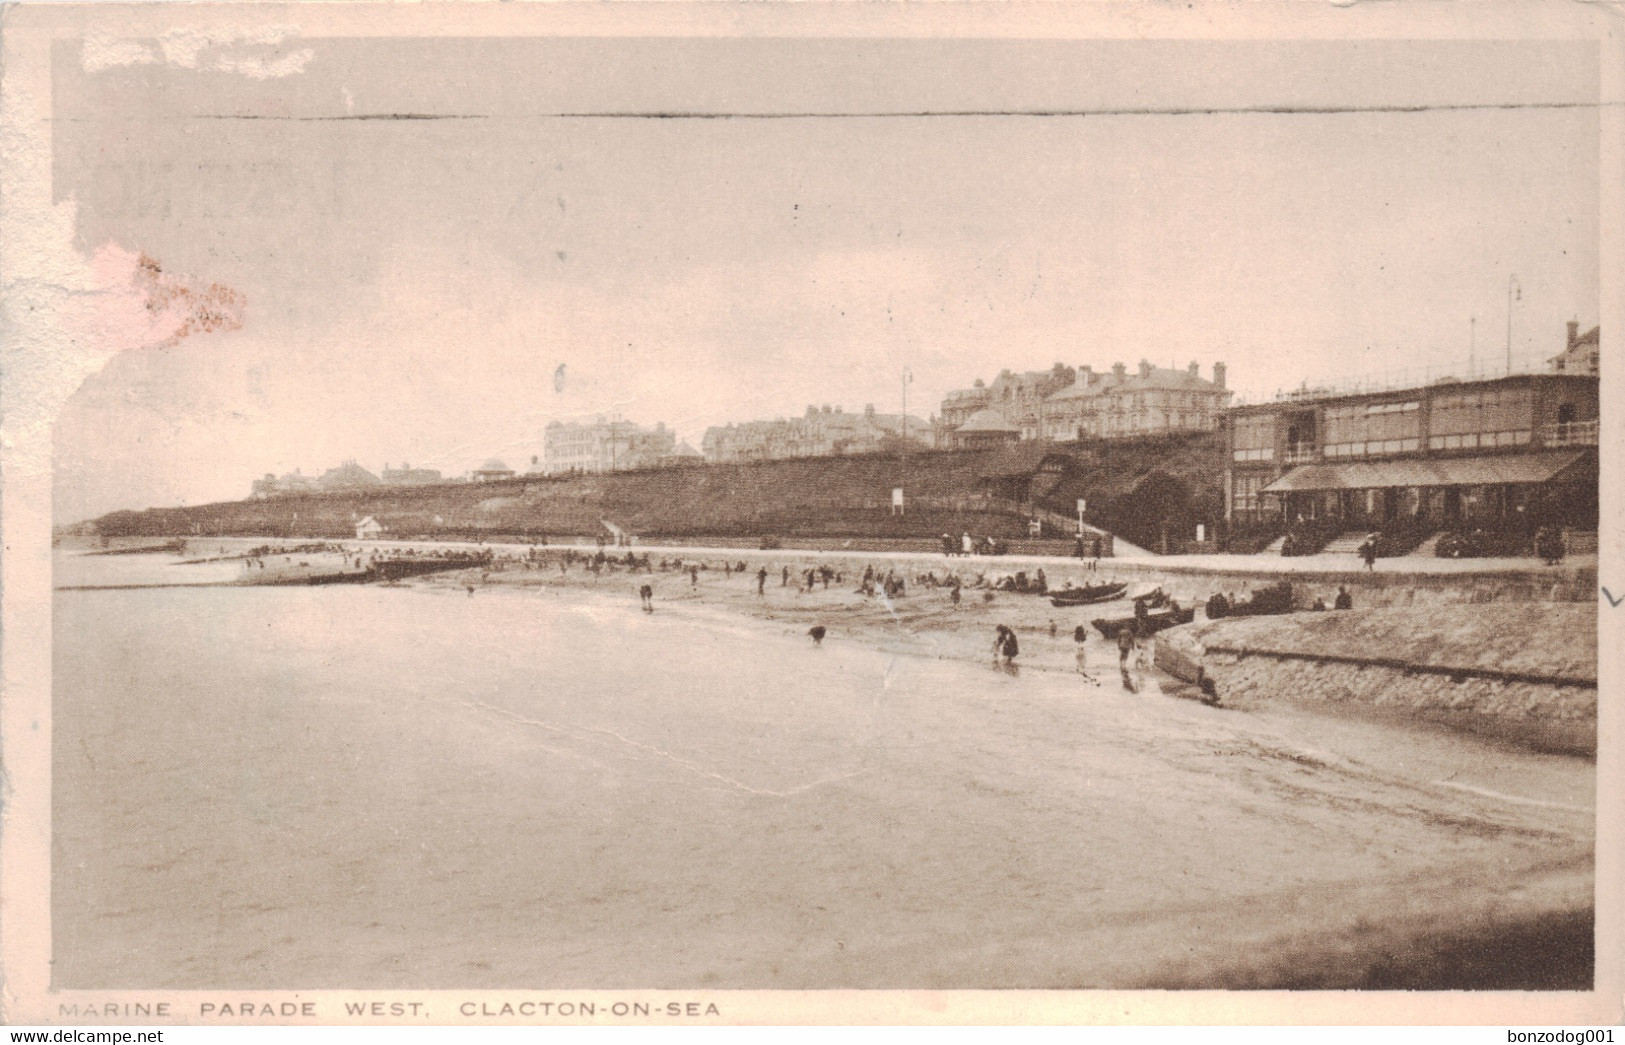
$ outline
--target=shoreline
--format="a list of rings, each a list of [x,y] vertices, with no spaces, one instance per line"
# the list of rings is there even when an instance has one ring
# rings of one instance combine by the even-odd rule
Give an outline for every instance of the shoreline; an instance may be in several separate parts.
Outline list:
[[[1260,636],[1301,635],[1341,625],[1343,634],[1315,640],[1393,652],[1409,609],[1385,609],[1207,620],[1200,610],[1195,622],[1143,640],[1143,666],[1135,673],[1139,698],[1174,697],[1247,712],[1293,707],[1329,721],[1358,720],[1416,732],[1467,735],[1490,744],[1596,761],[1596,683],[1563,677],[1596,660],[1589,632],[1575,639],[1573,649],[1525,648],[1513,660],[1547,659],[1543,673],[1517,682],[1482,658],[1495,656],[1492,638],[1535,607],[1498,604],[1463,607],[1449,625],[1429,620],[1441,641],[1453,637],[1457,665],[1432,664],[1425,639],[1409,641],[1411,663],[1387,655],[1381,668],[1329,655],[1324,663],[1282,662],[1279,650],[1245,648]],[[850,642],[884,653],[997,667],[1012,674],[1033,671],[1077,678],[1079,692],[1123,691],[1115,643],[1103,637],[1090,621],[1130,614],[1133,604],[1126,598],[1087,607],[1053,609],[1043,597],[967,588],[956,606],[943,588],[911,588],[894,599],[851,591],[852,578],[807,590],[771,577],[760,595],[752,572],[701,570],[698,578],[671,570],[654,573],[613,570],[597,576],[578,563],[562,575],[554,564],[445,573],[414,582],[435,589],[554,588],[593,592],[633,604],[642,583],[655,588],[654,605],[702,606],[719,619],[750,619],[798,637],[815,625],[826,628],[825,642]],[[1017,632],[1021,651],[1013,667],[1004,668],[992,658],[992,634],[1001,624]],[[1595,627],[1594,609],[1558,603],[1537,612]],[[1207,695],[1190,671],[1168,670],[1180,661],[1204,664],[1218,691]],[[1079,677],[1073,629],[1085,625],[1087,676]],[[1234,635],[1242,648],[1202,648],[1214,633]]]
[[[654,587],[653,629],[674,637],[673,656],[702,650],[706,671],[769,632],[768,652],[724,668],[742,673],[739,690],[667,688],[623,657],[612,716],[568,700],[551,709],[501,697],[530,688],[499,687],[472,706],[457,699],[422,705],[424,715],[363,715],[347,695],[373,686],[388,709],[399,699],[387,673],[359,671],[305,709],[348,737],[363,725],[393,730],[355,779],[472,758],[482,767],[473,789],[429,790],[493,840],[567,821],[583,832],[583,852],[610,845],[616,885],[565,877],[587,900],[663,888],[647,875],[645,844],[664,841],[671,868],[688,868],[694,841],[669,832],[671,817],[758,825],[755,834],[699,834],[708,855],[692,881],[712,881],[746,857],[775,901],[824,902],[817,933],[773,921],[774,902],[736,910],[726,888],[711,899],[731,932],[765,933],[743,957],[711,937],[713,974],[744,977],[793,939],[797,956],[774,974],[796,984],[868,983],[904,961],[908,986],[1403,987],[1546,989],[1581,986],[1593,964],[1580,958],[1554,983],[1527,959],[1533,942],[1561,954],[1592,926],[1589,792],[1596,771],[1579,760],[1530,755],[1486,761],[1486,744],[1403,722],[1385,726],[1284,706],[1230,710],[1174,700],[1172,679],[1152,670],[1139,696],[1119,689],[1112,647],[1092,633],[1088,647],[1101,689],[1074,677],[1070,625],[1114,606],[1056,611],[1038,597],[966,589],[956,609],[944,589],[909,587],[890,602],[854,592],[854,577],[806,591],[773,576],[758,595],[756,571],[658,569],[653,574],[533,561],[417,578],[399,586],[425,596],[414,609],[360,592],[278,596],[339,622],[355,608],[393,635],[403,620],[441,620],[433,642],[477,620],[489,653],[503,651],[506,621],[540,645],[537,621],[580,621],[585,646],[644,630],[638,587]],[[915,877],[893,871],[902,850],[952,865],[972,914],[1039,887],[1055,894],[997,919],[1000,948],[931,913],[933,900]],[[579,777],[609,801],[629,775],[659,784],[617,807],[642,828],[567,819],[573,792],[557,781]],[[1377,863],[1361,878],[1324,859],[1322,845],[1340,846],[1349,816],[1371,846],[1419,855],[1398,871]],[[1163,808],[1148,792],[1167,788],[1181,814],[1151,821],[1173,863],[1140,867],[1132,809]],[[643,916],[670,918],[652,907],[624,914],[620,950],[560,973],[589,983],[635,959]],[[894,891],[865,918],[848,921],[824,898],[835,882]],[[823,704],[796,699],[797,668],[819,675],[842,663],[863,666]],[[1018,629],[1022,683],[990,668],[993,624]],[[898,932],[937,933],[942,954],[905,956]],[[281,675],[281,650],[248,612],[250,642],[267,642],[268,670]],[[301,756],[348,766],[356,747],[348,741]],[[792,840],[823,860],[810,870],[779,859]],[[1512,859],[1504,879],[1478,891],[1486,858]],[[531,670],[501,655],[480,659],[519,681]],[[935,668],[888,663],[888,654],[965,663]],[[825,622],[827,656],[811,655],[808,627]],[[396,817],[404,826],[422,811],[406,787]],[[267,738],[262,757],[269,773],[287,757]],[[1203,921],[1213,903],[1230,912],[1222,930]],[[536,797],[515,808],[486,801],[513,793]],[[968,822],[971,847],[942,841]],[[1181,862],[1213,872],[1193,880],[1178,872]],[[681,699],[648,702],[646,685]],[[440,771],[400,781],[452,782]],[[502,968],[470,981],[500,986]],[[568,612],[526,610],[530,598]],[[325,640],[304,652],[324,664]],[[871,707],[865,686],[890,693]],[[1264,868],[1246,854],[1273,852]]]
[[[945,557],[940,554],[707,548],[616,548],[454,541],[330,541],[328,554],[309,543],[277,543],[266,538],[190,538],[188,553],[230,558],[270,542],[302,559],[287,565],[321,575],[375,553],[433,557],[475,551],[492,556],[484,565],[406,579],[411,588],[566,587],[623,599],[635,607],[644,583],[653,588],[653,606],[693,602],[799,634],[821,625],[830,642],[857,642],[882,652],[990,665],[992,632],[1002,624],[1016,632],[1021,648],[1013,669],[1077,675],[1074,627],[1086,626],[1085,655],[1090,683],[1121,689],[1115,645],[1089,624],[1134,613],[1126,597],[1096,605],[1053,609],[1044,596],[990,590],[1001,577],[1044,569],[1051,589],[1106,579],[1127,580],[1130,592],[1159,586],[1183,606],[1201,606],[1211,592],[1248,592],[1250,585],[1292,579],[1295,606],[1332,595],[1317,569],[1236,574],[1235,569],[1203,570],[1201,562],[1148,564],[1143,558],[1087,561],[1029,556]],[[1199,608],[1194,622],[1144,642],[1143,690],[1202,700],[1189,660],[1233,681],[1219,700],[1229,707],[1293,703],[1333,718],[1360,717],[1427,730],[1463,731],[1531,748],[1594,756],[1594,696],[1589,730],[1563,726],[1555,745],[1535,700],[1524,700],[1527,719],[1474,716],[1470,699],[1465,713],[1440,712],[1438,694],[1406,711],[1406,700],[1297,700],[1301,671],[1234,671],[1238,657],[1256,665],[1271,658],[1270,632],[1295,631],[1303,620],[1323,627],[1342,617],[1336,613],[1208,620]],[[1530,602],[1548,606],[1540,611],[1596,627],[1595,606],[1576,605],[1577,588],[1589,588],[1587,567],[1536,567],[1553,586],[1527,584],[1527,568],[1484,574],[1333,574],[1354,592],[1357,615],[1420,612],[1436,627],[1440,619],[1519,616]],[[1387,641],[1355,634],[1333,640],[1345,660],[1393,659]],[[896,598],[857,591],[859,569],[899,570],[906,585]],[[1461,662],[1485,675],[1474,684],[1501,687],[1493,643]],[[1417,686],[1416,675],[1439,671],[1420,662],[1415,672],[1402,662],[1383,666],[1398,689]],[[1312,668],[1335,687],[1350,673],[1376,674],[1374,666],[1318,664]],[[920,580],[955,577],[966,583],[956,606],[948,590]],[[1553,683],[1551,695],[1573,721],[1571,693]],[[1255,692],[1274,675],[1289,684],[1284,692]],[[1232,631],[1246,639],[1229,649],[1223,637]],[[588,561],[603,552],[601,573],[588,569]],[[1597,657],[1593,638],[1586,634],[1592,666]],[[627,556],[649,567],[627,568]],[[770,571],[757,594],[761,569]],[[1546,671],[1554,679],[1571,671]],[[279,583],[300,583],[292,574]]]

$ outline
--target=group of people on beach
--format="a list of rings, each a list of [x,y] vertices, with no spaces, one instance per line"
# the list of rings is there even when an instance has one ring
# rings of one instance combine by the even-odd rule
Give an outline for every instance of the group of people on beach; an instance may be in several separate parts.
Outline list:
[[[1141,629],[1135,624],[1131,623],[1117,630],[1116,636],[1122,685],[1129,693],[1139,693],[1144,687],[1148,646],[1142,641]],[[992,651],[994,665],[1011,674],[1016,674],[1016,659],[1021,651],[1016,631],[1005,623],[995,627]],[[1074,654],[1077,673],[1091,684],[1099,685],[1099,680],[1090,674],[1088,666],[1088,644],[1090,629],[1086,624],[1078,624],[1073,631]],[[1051,637],[1055,636],[1057,629],[1055,622],[1050,620]]]

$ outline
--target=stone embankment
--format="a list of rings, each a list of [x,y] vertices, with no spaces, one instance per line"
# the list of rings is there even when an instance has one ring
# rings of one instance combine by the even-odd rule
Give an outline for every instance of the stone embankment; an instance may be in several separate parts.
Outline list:
[[[1595,757],[1597,721],[1596,605],[1567,603],[1460,604],[1428,613],[1405,607],[1290,614],[1285,616],[1204,621],[1163,633],[1158,639],[1158,666],[1189,678],[1199,667],[1225,705],[1241,707],[1284,701],[1322,712],[1428,720],[1468,732],[1495,736],[1532,748]]]

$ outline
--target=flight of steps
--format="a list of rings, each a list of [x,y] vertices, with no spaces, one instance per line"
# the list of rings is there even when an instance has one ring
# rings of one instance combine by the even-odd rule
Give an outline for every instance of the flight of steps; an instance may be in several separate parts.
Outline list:
[[[1345,531],[1328,543],[1321,553],[1335,555],[1340,554],[1353,556],[1358,553],[1361,546],[1372,531],[1366,530],[1359,531]]]
[[[1432,558],[1436,556],[1436,547],[1440,540],[1445,535],[1445,531],[1441,531],[1426,538],[1417,548],[1410,552],[1409,556]]]
[[[1262,550],[1261,554],[1272,555],[1280,555],[1286,539],[1284,534],[1271,542]]]

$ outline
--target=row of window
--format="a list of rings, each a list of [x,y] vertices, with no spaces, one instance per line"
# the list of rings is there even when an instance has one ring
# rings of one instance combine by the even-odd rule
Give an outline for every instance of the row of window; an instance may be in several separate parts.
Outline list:
[[[1326,443],[1342,443],[1402,439],[1420,436],[1420,413],[1390,413],[1386,415],[1345,419],[1328,419],[1323,430]]]
[[[1428,442],[1429,449],[1444,450],[1527,445],[1531,440],[1531,433],[1528,429],[1499,432],[1442,435],[1431,437]],[[1324,457],[1331,458],[1376,456],[1417,451],[1421,446],[1418,438],[1403,438],[1329,444],[1323,448]],[[1233,451],[1233,460],[1240,462],[1267,461],[1273,460],[1273,450],[1268,447]]]
[[[1232,498],[1233,510],[1240,512],[1256,510],[1259,506],[1261,492],[1266,482],[1267,477],[1253,476],[1236,476],[1233,481]]]
[[[1508,408],[1527,408],[1532,402],[1531,392],[1525,388],[1512,389],[1495,389],[1436,394],[1432,399],[1430,408],[1433,412],[1468,409]]]
[[[1325,447],[1324,452],[1326,457],[1348,457],[1369,456],[1416,451],[1419,447],[1419,438],[1401,438],[1399,439],[1375,440],[1330,444]]]
[[[1531,439],[1531,432],[1527,430],[1457,434],[1434,436],[1429,439],[1429,449],[1448,449],[1527,445]]]
[[[1276,416],[1271,414],[1237,416],[1233,423],[1233,445],[1238,448],[1238,452],[1266,449],[1274,445],[1275,436]],[[1236,459],[1268,459],[1268,457],[1260,458],[1238,458]]]
[[[1421,402],[1412,401],[1329,407],[1323,412],[1327,421],[1341,420],[1387,414],[1419,412]]]

